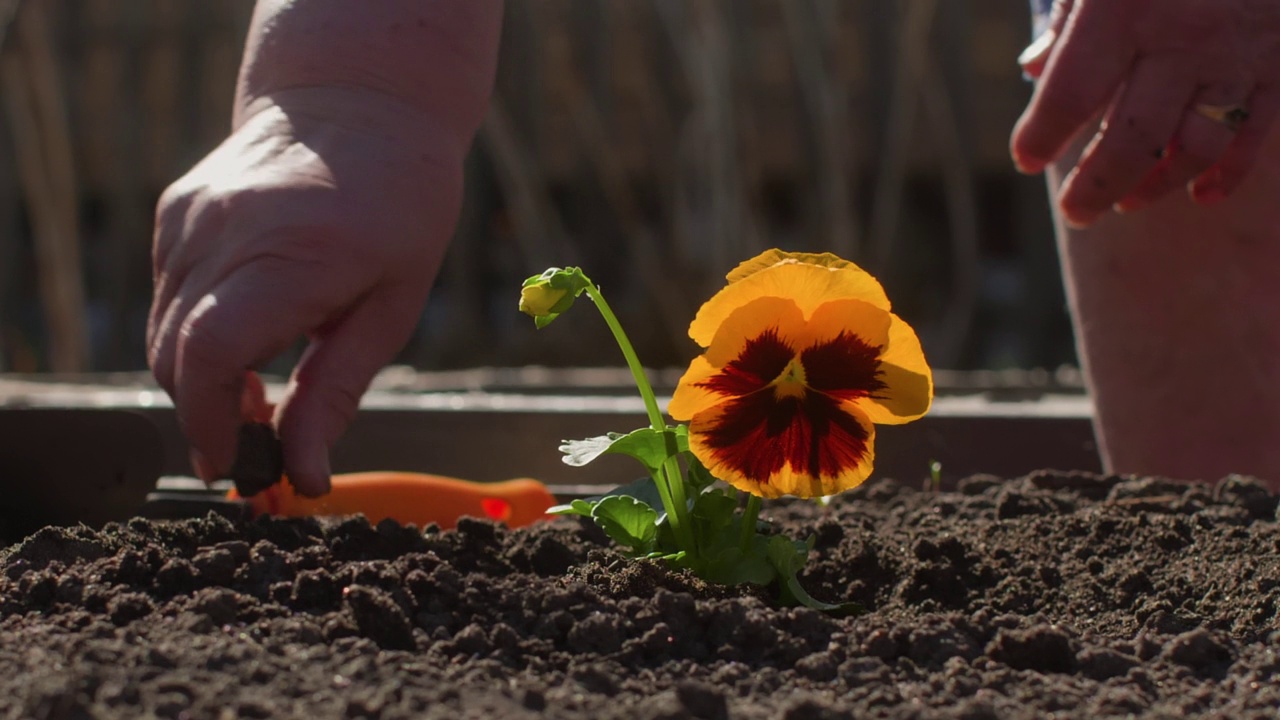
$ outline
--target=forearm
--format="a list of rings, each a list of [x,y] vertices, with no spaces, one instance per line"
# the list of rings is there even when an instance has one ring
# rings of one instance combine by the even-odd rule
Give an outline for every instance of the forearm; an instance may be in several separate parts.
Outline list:
[[[496,65],[503,0],[380,0],[356,3],[351,0],[258,0],[250,27],[240,73],[233,123],[237,127],[265,102],[284,93],[320,88],[378,96],[405,108],[407,113],[428,116],[435,125],[465,145],[469,142],[484,115]]]

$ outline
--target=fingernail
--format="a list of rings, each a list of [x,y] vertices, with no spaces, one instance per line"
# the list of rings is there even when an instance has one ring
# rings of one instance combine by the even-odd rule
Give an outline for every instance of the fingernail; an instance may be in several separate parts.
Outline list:
[[[1031,159],[1026,157],[1014,150],[1011,153],[1015,167],[1021,174],[1034,175],[1043,172],[1046,166],[1045,162],[1035,159]]]
[[[1198,204],[1207,206],[1216,204],[1226,198],[1226,194],[1220,185],[1215,184],[1193,185],[1191,194],[1193,201]]]
[[[1066,224],[1070,229],[1079,230],[1087,229],[1096,222],[1100,215],[1097,213],[1084,213],[1077,211],[1073,211],[1063,210],[1063,217]]]
[[[1194,202],[1204,205],[1212,205],[1226,198],[1226,194],[1222,185],[1222,173],[1219,167],[1213,167],[1206,171],[1199,177],[1192,181],[1189,190]]]
[[[1056,40],[1056,31],[1049,30],[1044,32],[1022,51],[1019,55],[1017,61],[1027,75],[1033,79],[1038,78],[1041,73]]]
[[[1145,203],[1139,199],[1126,198],[1114,204],[1112,208],[1116,213],[1123,214],[1134,212],[1144,207]]]
[[[298,495],[315,498],[327,495],[331,489],[331,475],[327,459],[321,468],[316,468],[310,471],[300,473],[296,475],[286,475]]]
[[[197,477],[207,484],[211,483],[218,479],[218,471],[205,458],[199,451],[192,449],[189,454],[189,458],[193,471]]]

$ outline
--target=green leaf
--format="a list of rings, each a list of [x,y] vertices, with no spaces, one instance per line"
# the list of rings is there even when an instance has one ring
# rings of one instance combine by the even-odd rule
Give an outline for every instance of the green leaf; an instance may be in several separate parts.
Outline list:
[[[713,582],[732,585],[747,583],[758,585],[767,585],[778,577],[778,573],[761,548],[752,548],[745,552],[735,544],[719,549],[707,562],[703,569],[705,578]]]
[[[806,543],[795,541],[781,535],[776,535],[769,538],[767,549],[767,555],[770,561],[784,577],[797,575],[806,562],[809,549]]]
[[[769,556],[766,536],[751,533],[744,547],[741,524],[747,520],[738,511],[737,492],[731,489],[712,488],[703,492],[694,499],[690,514],[699,550],[695,572],[710,581],[725,584],[749,583],[765,586],[778,578],[778,574]]]
[[[769,560],[776,569],[781,582],[782,597],[785,601],[840,616],[859,614],[865,612],[865,608],[854,602],[849,602],[834,604],[822,602],[809,595],[799,583],[798,574],[803,568],[813,544],[812,536],[807,542],[794,541],[782,536],[774,536],[769,539],[767,550]]]
[[[733,530],[737,500],[722,489],[713,489],[700,494],[694,499],[690,512],[700,547],[711,548],[720,545],[737,545],[738,535]]]
[[[559,450],[566,456],[561,459],[565,464],[575,467],[582,467],[604,454],[609,452],[614,443],[625,436],[619,433],[610,432],[605,435],[579,440],[563,440]]]
[[[666,517],[662,502],[662,496],[653,477],[643,477],[615,489],[596,499],[600,500],[609,496],[623,496],[633,498],[642,502],[655,509],[659,514],[659,522],[663,521]]]
[[[717,480],[703,464],[700,460],[691,454],[687,453],[687,432],[685,436],[686,442],[687,478],[689,483],[696,491],[700,492],[714,484]]]
[[[644,555],[645,559],[658,560],[683,566],[683,562],[687,557],[687,552],[682,550],[674,553],[657,551]]]
[[[613,433],[581,440],[565,440],[559,449],[565,456],[562,461],[571,466],[580,467],[605,454],[622,454],[630,456],[642,463],[651,474],[656,474],[666,460],[679,452],[679,437],[677,429],[669,427],[661,432],[652,428],[642,428],[626,434]]]
[[[588,500],[580,499],[575,499],[571,503],[558,505],[553,506],[547,510],[547,514],[562,515],[577,515],[586,517],[590,517],[596,503]]]
[[[653,551],[657,533],[658,512],[647,504],[628,496],[608,496],[596,503],[592,513],[592,519],[616,542],[633,550],[636,554],[643,555]]]
[[[692,514],[699,516],[717,524],[726,526],[731,523],[738,504],[737,497],[724,489],[716,488],[700,493],[694,500]]]

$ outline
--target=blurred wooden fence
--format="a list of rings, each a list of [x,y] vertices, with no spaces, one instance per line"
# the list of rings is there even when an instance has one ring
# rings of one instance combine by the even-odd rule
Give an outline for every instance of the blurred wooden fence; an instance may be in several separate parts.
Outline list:
[[[513,309],[520,280],[551,265],[581,264],[604,286],[650,365],[681,364],[692,350],[683,332],[697,306],[736,262],[766,247],[837,251],[880,274],[904,315],[917,324],[934,363],[949,367],[1056,364],[1071,358],[1042,184],[1011,172],[1006,137],[1029,92],[1013,61],[1027,38],[1026,7],[1004,0],[508,0],[498,90],[468,166],[468,200],[461,227],[418,335],[400,359],[426,368],[487,364],[616,364],[618,359],[596,317],[574,312],[540,334]],[[225,135],[242,34],[252,7],[250,0],[25,0],[4,46],[4,122],[0,151],[0,369],[131,369],[143,366],[142,323],[149,298],[149,241],[154,198]],[[64,153],[32,152],[33,134]]]

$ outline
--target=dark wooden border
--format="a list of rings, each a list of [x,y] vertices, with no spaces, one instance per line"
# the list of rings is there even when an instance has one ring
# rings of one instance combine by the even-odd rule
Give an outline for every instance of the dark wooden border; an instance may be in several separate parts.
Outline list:
[[[553,411],[467,407],[455,410],[379,407],[375,404],[362,410],[331,456],[334,472],[382,469],[428,472],[485,481],[531,476],[553,485],[613,485],[633,479],[644,471],[629,458],[606,456],[581,469],[563,465],[558,448],[561,440],[591,437],[609,431],[625,432],[646,425],[643,414],[609,410]],[[1088,407],[1079,402],[964,403],[960,408],[941,401],[933,414],[908,425],[879,427],[876,445],[876,475],[914,482],[929,477],[930,462],[939,461],[945,482],[981,472],[1012,478],[1042,468],[1100,471]],[[184,443],[170,407],[136,408],[148,416],[160,430],[166,450],[165,474],[184,474],[190,472]]]

